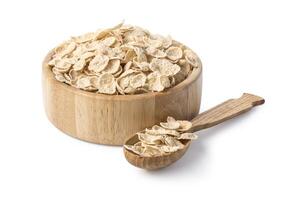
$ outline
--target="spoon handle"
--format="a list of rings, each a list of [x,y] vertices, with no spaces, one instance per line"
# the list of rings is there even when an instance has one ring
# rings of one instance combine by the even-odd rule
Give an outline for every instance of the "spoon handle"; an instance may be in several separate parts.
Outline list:
[[[247,111],[248,111],[255,106],[263,104],[265,101],[264,99],[258,96],[252,94],[244,93],[240,98],[236,99],[231,99],[224,102],[215,107],[200,114],[191,121],[193,125],[191,129],[191,132],[193,132],[208,128],[214,126],[232,118],[233,118]]]

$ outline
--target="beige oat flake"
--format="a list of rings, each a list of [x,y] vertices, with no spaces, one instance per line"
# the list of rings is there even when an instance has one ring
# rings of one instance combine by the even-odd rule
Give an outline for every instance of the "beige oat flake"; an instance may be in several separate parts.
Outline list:
[[[173,46],[169,48],[166,50],[166,56],[170,59],[175,61],[179,59],[183,56],[183,52],[181,48],[177,47],[173,47]]]
[[[120,68],[120,60],[118,59],[112,59],[114,60],[110,60],[108,64],[102,72],[105,73],[109,73],[113,74],[117,72],[118,72],[118,71]]]
[[[116,91],[116,85],[115,80],[113,75],[109,73],[106,73],[99,76],[98,81],[98,90],[100,93],[109,94],[114,94]]]
[[[136,89],[137,88],[144,86],[146,81],[146,75],[144,73],[140,73],[134,76],[130,79],[130,86]]]
[[[192,51],[192,50],[188,49],[184,51],[185,57],[185,58],[188,62],[190,64],[194,67],[198,67],[198,60],[195,53]]]
[[[176,64],[171,63],[169,60],[165,59],[161,59],[153,58],[150,64],[150,69],[153,71],[157,71],[162,75],[168,76],[172,76],[176,74],[180,71],[180,66]]]
[[[167,117],[167,122],[161,122],[160,125],[164,128],[174,130],[179,129],[180,125],[180,123],[176,121],[173,117]]]
[[[90,71],[99,72],[103,71],[108,64],[109,60],[109,57],[105,55],[96,55],[90,62],[88,68]]]

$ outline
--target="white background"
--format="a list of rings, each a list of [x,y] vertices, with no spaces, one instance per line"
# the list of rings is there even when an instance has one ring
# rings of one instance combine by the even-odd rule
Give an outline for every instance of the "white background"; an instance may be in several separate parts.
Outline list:
[[[255,1],[246,0],[234,1],[225,0],[209,1],[199,0],[195,1],[167,0],[139,1],[132,0],[74,1],[20,1],[10,0],[0,2],[0,92],[0,199],[70,199],[146,199],[150,198],[165,199],[179,199],[184,198],[197,199],[286,199],[286,164],[285,160],[286,146],[285,110],[286,62],[286,7],[283,0]],[[239,97],[243,92],[255,93],[267,99],[265,104],[238,118],[219,126],[201,132],[198,139],[182,159],[170,167],[159,171],[150,172],[135,168],[125,161],[121,148],[92,144],[73,139],[57,130],[47,119],[43,110],[41,84],[41,63],[46,53],[52,48],[72,35],[76,35],[114,25],[124,19],[126,23],[141,26],[155,33],[168,34],[195,50],[201,58],[204,66],[203,94],[201,110],[205,110],[229,98]]]

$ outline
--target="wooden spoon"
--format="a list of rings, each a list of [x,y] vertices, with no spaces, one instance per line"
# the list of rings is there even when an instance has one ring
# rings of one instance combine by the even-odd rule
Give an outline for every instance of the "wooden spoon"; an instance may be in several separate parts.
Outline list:
[[[244,93],[240,98],[236,99],[231,99],[224,102],[211,109],[200,114],[192,120],[192,128],[187,132],[194,132],[214,126],[234,117],[239,115],[248,111],[255,106],[263,104],[265,101],[264,99],[258,96],[246,93]],[[165,155],[161,156],[145,157],[140,156],[124,147],[124,151],[125,157],[129,163],[137,167],[149,170],[159,169],[168,166],[176,161],[182,157],[191,144],[191,140],[184,140],[183,143],[185,146],[184,148],[175,152]],[[124,144],[132,145],[139,141],[136,133],[135,135],[128,139]]]

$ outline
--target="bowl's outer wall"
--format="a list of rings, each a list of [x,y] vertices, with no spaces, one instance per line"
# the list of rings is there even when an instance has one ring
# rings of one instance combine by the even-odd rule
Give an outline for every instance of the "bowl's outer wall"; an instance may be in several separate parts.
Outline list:
[[[102,144],[117,145],[121,145],[130,137],[137,132],[160,122],[166,120],[167,116],[172,116],[177,119],[184,119],[190,120],[198,114],[201,100],[202,84],[202,72],[201,67],[192,73],[197,73],[196,78],[184,86],[168,90],[161,95],[151,95],[121,96],[99,95],[79,90],[58,81],[54,77],[47,63],[51,55],[48,55],[43,64],[43,70],[42,79],[44,104],[46,113],[50,121],[60,130],[72,136],[85,141]]]

